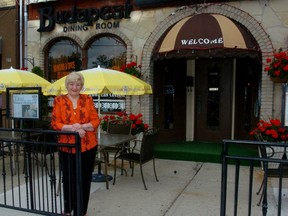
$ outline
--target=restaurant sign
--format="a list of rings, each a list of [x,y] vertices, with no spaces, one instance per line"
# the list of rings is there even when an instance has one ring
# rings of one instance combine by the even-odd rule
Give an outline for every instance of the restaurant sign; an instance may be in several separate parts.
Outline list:
[[[100,8],[87,8],[79,9],[75,6],[72,7],[71,10],[63,11],[54,11],[53,7],[45,7],[39,9],[40,17],[40,27],[36,30],[39,32],[47,32],[51,31],[55,28],[55,24],[70,24],[81,23],[84,25],[79,25],[82,29],[87,30],[89,26],[93,26],[95,22],[96,24],[96,28],[103,27],[103,24],[96,23],[99,19],[106,21],[113,19],[115,20],[124,19],[130,19],[130,14],[132,10],[132,6],[129,1],[126,1],[124,5],[104,6]],[[107,22],[109,23],[104,25],[107,26],[116,27],[120,24],[108,24],[113,22]],[[65,31],[65,29],[62,30]]]

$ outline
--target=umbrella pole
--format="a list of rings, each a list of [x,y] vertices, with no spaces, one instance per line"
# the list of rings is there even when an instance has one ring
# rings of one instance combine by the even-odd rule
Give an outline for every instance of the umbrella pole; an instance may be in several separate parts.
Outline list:
[[[101,106],[100,101],[100,94],[98,94],[98,114],[99,118],[101,118],[100,113],[101,115],[100,110],[100,104]],[[100,124],[98,127],[98,139],[100,139]]]
[[[104,174],[102,174],[101,167],[101,162],[99,162],[98,165],[98,172],[93,174],[92,175],[92,182],[105,182],[106,180],[106,175]],[[100,119],[100,113],[101,115],[100,110],[100,94],[98,94],[98,115]],[[100,138],[100,124],[98,127],[98,141]],[[107,174],[108,181],[110,181],[114,178],[112,176],[108,175]],[[98,152],[97,155],[98,153],[98,158],[101,158],[101,149],[100,151],[96,151]],[[106,160],[105,158],[104,156],[104,160]]]

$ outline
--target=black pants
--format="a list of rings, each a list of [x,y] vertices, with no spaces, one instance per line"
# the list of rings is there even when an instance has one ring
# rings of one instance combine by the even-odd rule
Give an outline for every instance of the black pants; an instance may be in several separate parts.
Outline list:
[[[76,172],[76,155],[71,153],[61,152],[61,156],[60,159],[63,176],[64,203],[64,209],[65,213],[71,213],[72,210],[76,216],[77,212],[77,207]],[[85,215],[87,211],[90,193],[92,175],[94,168],[94,162],[97,151],[97,146],[91,149],[82,153],[81,154],[81,160],[82,182],[82,193],[83,199],[81,199],[83,208],[80,211],[82,215]]]

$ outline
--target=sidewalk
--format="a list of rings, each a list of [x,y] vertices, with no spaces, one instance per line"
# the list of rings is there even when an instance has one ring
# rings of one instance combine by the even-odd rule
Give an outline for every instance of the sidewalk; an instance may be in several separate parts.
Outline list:
[[[128,168],[128,176],[121,176],[117,177],[115,186],[110,182],[110,189],[106,190],[105,183],[92,183],[88,214],[90,216],[109,216],[113,215],[124,216],[128,215],[135,216],[185,216],[189,215],[196,216],[214,216],[220,214],[221,180],[221,164],[157,159],[156,166],[159,182],[156,182],[153,173],[152,164],[149,163],[144,166],[144,174],[148,190],[145,190],[140,175],[139,166],[135,167],[134,177],[130,177],[130,171]],[[240,187],[239,194],[238,215],[247,215],[247,208],[248,198],[247,191],[249,167],[242,166],[240,174]],[[252,211],[251,215],[261,215],[262,208],[256,205],[260,197],[256,193],[262,181],[262,172],[260,168],[256,168],[254,175],[252,205]],[[234,178],[234,166],[230,166],[227,190],[228,194],[226,215],[234,215],[231,211],[231,206],[233,202]],[[275,189],[271,180],[268,201],[269,199],[268,215],[276,215]],[[0,208],[0,215],[25,215],[29,216],[36,215],[3,208]],[[288,203],[287,194],[283,199],[282,206],[286,208],[282,213],[282,216],[288,215]],[[287,180],[284,178],[284,186],[283,190],[287,190]],[[110,174],[113,173],[111,169]]]

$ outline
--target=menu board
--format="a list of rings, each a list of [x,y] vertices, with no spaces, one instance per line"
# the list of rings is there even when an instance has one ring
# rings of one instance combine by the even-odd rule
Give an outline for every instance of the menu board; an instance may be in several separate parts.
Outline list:
[[[14,119],[40,119],[41,117],[41,103],[40,105],[41,97],[41,88],[35,87],[27,87],[25,88],[7,88],[6,91],[6,98],[7,98],[6,102],[7,118]]]

